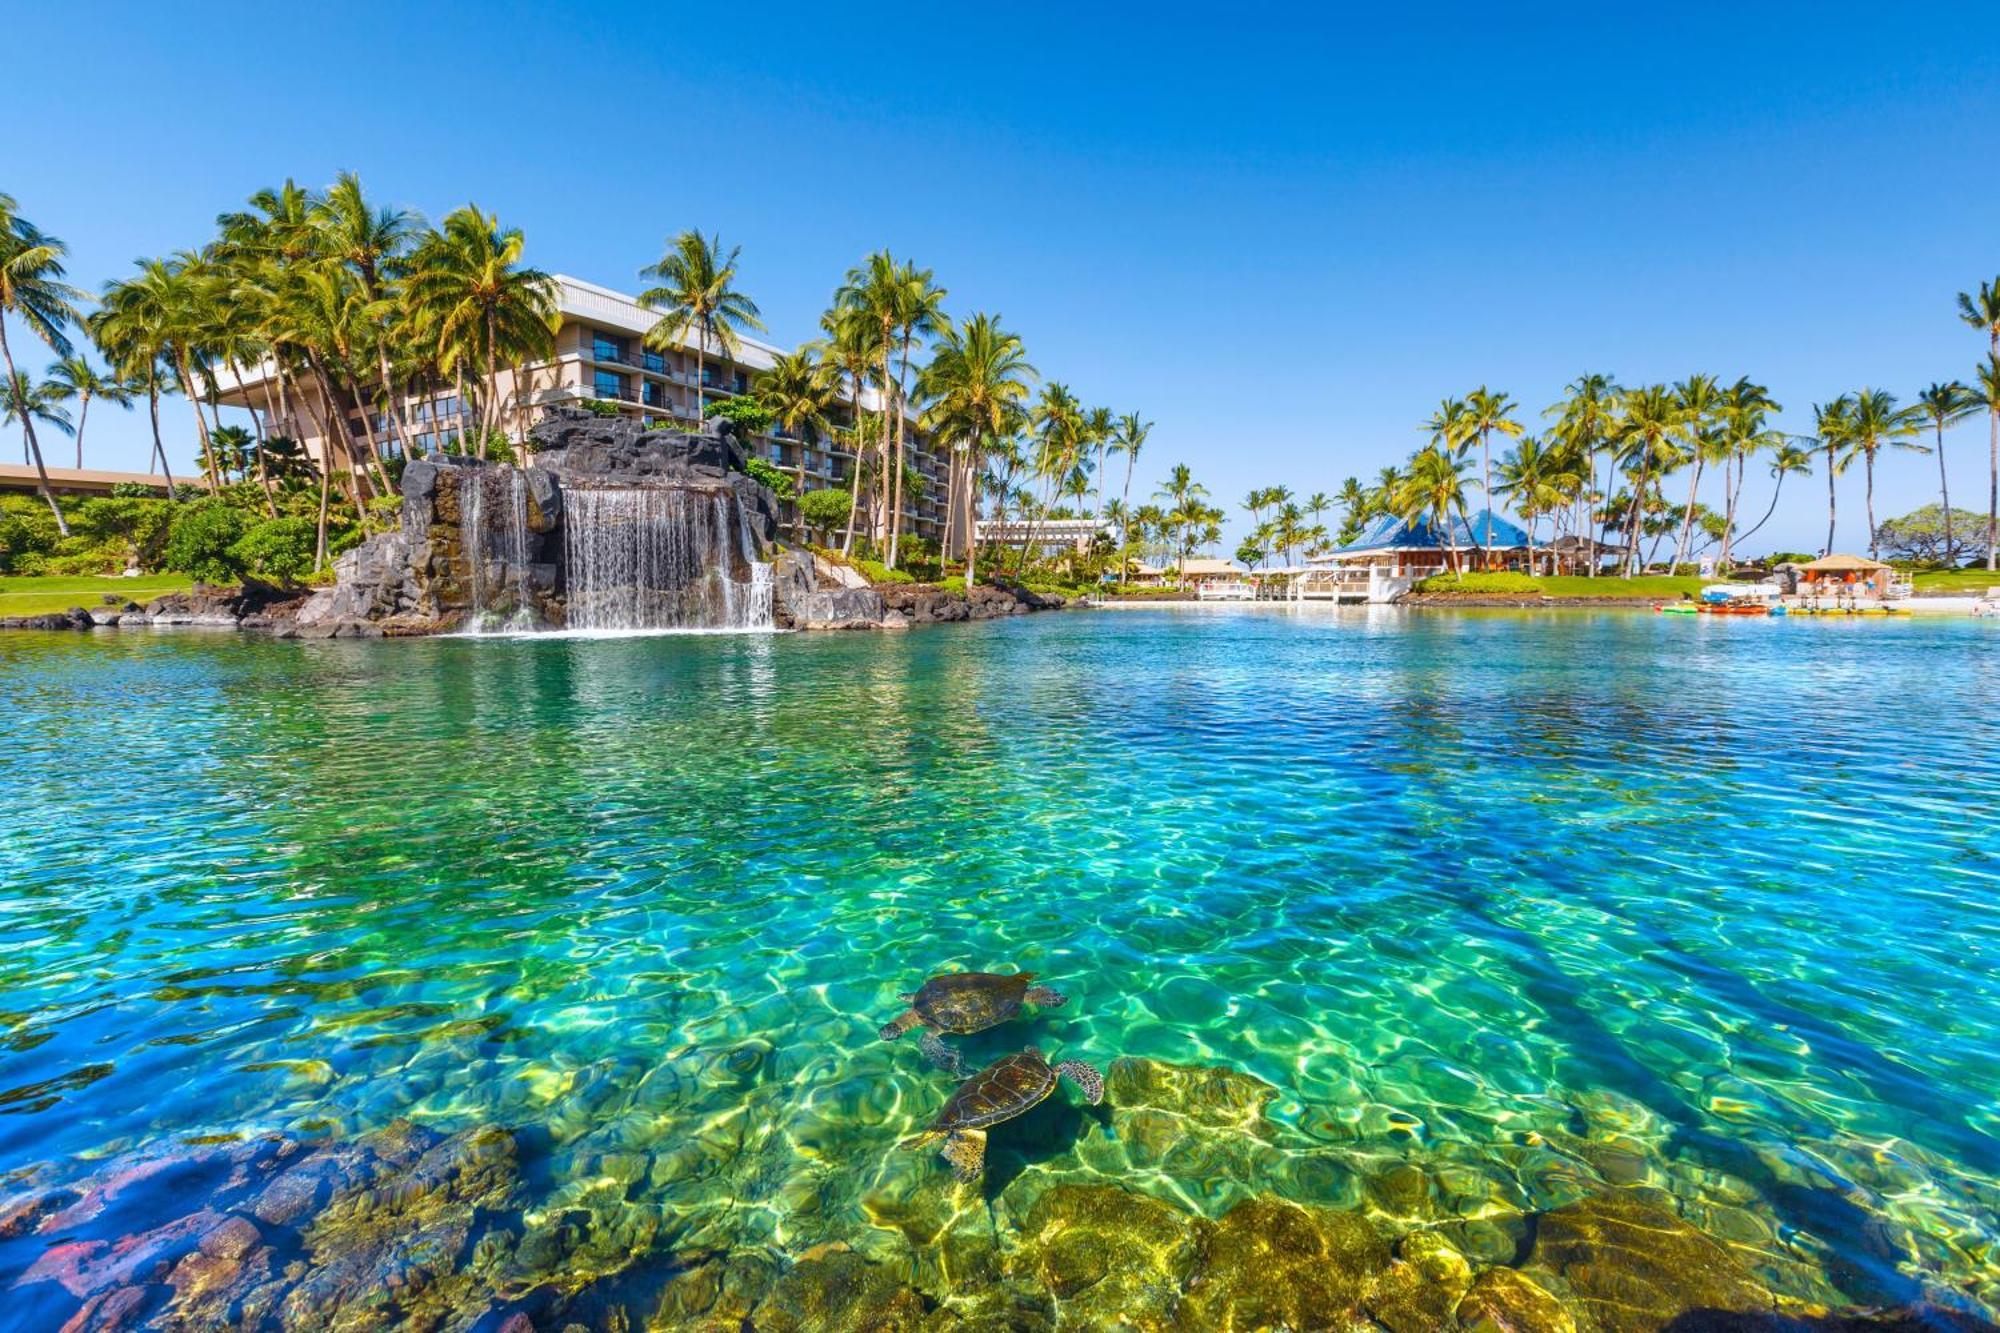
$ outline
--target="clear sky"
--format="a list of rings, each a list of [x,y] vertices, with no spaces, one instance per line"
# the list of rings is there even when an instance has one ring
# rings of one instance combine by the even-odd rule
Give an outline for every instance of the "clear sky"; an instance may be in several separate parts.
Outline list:
[[[1967,377],[1983,345],[1953,314],[1953,294],[2000,272],[2000,60],[1992,4],[1587,5],[1508,17],[1496,7],[1022,6],[435,5],[290,6],[15,4],[4,21],[13,56],[0,86],[0,190],[72,247],[72,277],[93,289],[136,258],[206,241],[216,214],[288,176],[314,186],[352,168],[378,198],[436,217],[469,199],[527,231],[529,262],[630,291],[671,232],[697,225],[743,247],[743,281],[781,343],[805,338],[845,268],[884,245],[935,270],[954,312],[996,310],[1025,338],[1033,363],[1084,398],[1156,421],[1134,494],[1184,460],[1232,510],[1250,486],[1283,482],[1302,496],[1403,458],[1438,399],[1488,383],[1538,413],[1581,371],[1608,370],[1627,382],[1746,374],[1772,387],[1789,429],[1808,429],[1811,403],[1866,384],[1909,394],[1934,378]],[[1824,537],[1824,481],[1810,479],[1756,542],[1811,549]],[[1877,504],[1885,516],[1935,498],[1935,460],[1903,456],[1888,464]],[[140,421],[106,412],[89,426],[93,462],[142,467]],[[1984,423],[1949,436],[1960,505],[1984,503]],[[1862,546],[1859,474],[1843,483],[1843,547]],[[169,408],[189,457],[184,403]]]

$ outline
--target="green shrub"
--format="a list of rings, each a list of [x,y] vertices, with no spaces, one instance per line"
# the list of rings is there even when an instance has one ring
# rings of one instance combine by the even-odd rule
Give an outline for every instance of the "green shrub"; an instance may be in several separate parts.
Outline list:
[[[708,418],[723,418],[737,423],[743,435],[767,432],[775,421],[775,414],[757,398],[746,395],[739,395],[711,403],[707,406],[705,414]]]
[[[791,501],[795,495],[794,480],[770,461],[752,456],[747,461],[745,470],[748,475],[771,490],[779,501]]]
[[[241,571],[283,582],[295,582],[311,573],[316,542],[316,522],[307,517],[285,517],[265,521],[252,526],[230,549],[230,557]]]
[[[112,498],[129,499],[166,498],[166,489],[164,485],[156,486],[145,483],[131,482],[119,482],[113,484],[109,493]]]
[[[247,527],[242,513],[220,500],[205,498],[182,505],[173,517],[162,554],[162,562],[167,569],[186,573],[203,582],[226,583],[240,576],[241,569],[231,550],[245,534]]]
[[[941,591],[956,594],[963,594],[966,590],[966,583],[963,575],[954,575],[938,581],[937,585]]]
[[[1509,571],[1484,571],[1459,575],[1448,572],[1433,575],[1417,583],[1412,591],[1422,594],[1453,594],[1522,596],[1539,595],[1542,591],[1540,583],[1530,575]]]
[[[909,572],[900,569],[892,570],[876,560],[856,557],[849,562],[872,583],[905,584],[916,582]]]
[[[803,521],[808,528],[831,533],[844,527],[849,513],[851,496],[846,490],[828,488],[808,492],[799,499],[799,509]]]
[[[613,417],[621,415],[621,409],[617,403],[592,398],[581,401],[581,407],[593,414],[602,417]]]

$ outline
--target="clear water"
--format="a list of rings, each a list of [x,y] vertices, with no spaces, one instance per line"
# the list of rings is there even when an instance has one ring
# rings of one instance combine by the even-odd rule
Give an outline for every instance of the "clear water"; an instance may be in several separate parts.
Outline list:
[[[1934,1298],[2000,1311],[2000,710],[2000,636],[1980,621],[1706,623],[1621,613],[1401,613],[1250,608],[1048,615],[894,635],[294,642],[192,634],[0,635],[0,1172],[85,1170],[89,1160],[210,1135],[361,1133],[402,1115],[435,1125],[538,1125],[550,1210],[593,1189],[607,1145],[651,1155],[652,1170],[617,1206],[650,1210],[658,1247],[800,1249],[833,1240],[886,1259],[910,1250],[891,1205],[945,1185],[942,1166],[894,1146],[936,1111],[950,1085],[874,1032],[929,971],[1029,967],[1071,995],[1069,1006],[965,1041],[975,1059],[1032,1038],[1058,1057],[1219,1063],[1274,1085],[1274,1134],[1146,1160],[1091,1121],[1049,1150],[994,1162],[987,1191],[1002,1233],[1038,1183],[1103,1175],[1210,1214],[1255,1191],[1370,1212],[1392,1228],[1411,1206],[1378,1184],[1407,1162],[1441,1183],[1435,1209],[1474,1219],[1559,1205],[1612,1182],[1656,1185],[1788,1295],[1834,1303]]]

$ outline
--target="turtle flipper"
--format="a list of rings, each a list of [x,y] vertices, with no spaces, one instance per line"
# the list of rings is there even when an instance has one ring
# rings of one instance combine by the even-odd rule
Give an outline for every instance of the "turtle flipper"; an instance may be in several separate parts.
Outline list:
[[[987,1134],[982,1130],[965,1129],[952,1132],[947,1136],[940,1154],[952,1167],[955,1178],[962,1183],[971,1183],[979,1178],[983,1170],[983,1161]]]
[[[919,1046],[923,1053],[934,1065],[956,1076],[964,1074],[963,1063],[958,1054],[945,1044],[937,1032],[927,1028],[920,1039]]]
[[[1031,987],[1025,992],[1024,999],[1028,1002],[1045,1007],[1060,1007],[1068,1002],[1067,996],[1049,987],[1037,985]]]
[[[1082,1061],[1066,1060],[1054,1066],[1054,1071],[1058,1076],[1067,1078],[1076,1084],[1091,1105],[1096,1105],[1102,1102],[1104,1094],[1104,1086],[1101,1074],[1092,1066]]]
[[[887,1041],[894,1041],[911,1028],[919,1025],[922,1021],[913,1009],[904,1013],[881,1028],[878,1034],[881,1039]]]

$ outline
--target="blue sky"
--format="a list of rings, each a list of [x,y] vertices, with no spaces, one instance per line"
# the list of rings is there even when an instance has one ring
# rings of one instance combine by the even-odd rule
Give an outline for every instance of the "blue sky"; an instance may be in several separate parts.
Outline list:
[[[672,231],[697,225],[743,247],[743,278],[779,342],[807,337],[844,268],[883,245],[935,269],[955,311],[996,310],[1026,339],[1032,362],[1084,398],[1156,421],[1135,494],[1183,461],[1231,508],[1252,485],[1283,483],[1302,495],[1402,459],[1437,400],[1488,383],[1537,412],[1586,369],[1639,381],[1747,374],[1771,386],[1793,430],[1809,426],[1811,403],[1866,384],[1909,394],[1932,379],[1967,376],[1983,345],[1953,314],[1953,294],[2000,271],[2000,73],[1989,5],[1586,6],[1505,17],[1482,7],[1367,8],[683,6],[603,3],[566,12],[529,6],[16,6],[8,41],[36,53],[0,80],[0,189],[72,247],[72,277],[93,288],[140,256],[203,242],[216,214],[288,176],[316,186],[351,168],[380,199],[437,216],[470,199],[527,231],[530,263],[629,290]],[[1824,536],[1824,483],[1810,480],[1756,542],[1811,548]],[[88,452],[103,466],[142,465],[139,418],[93,413]],[[1877,496],[1883,515],[1935,498],[1933,459],[1890,462]],[[1985,431],[1979,423],[1948,436],[1961,506],[1984,498]],[[1844,547],[1863,545],[1859,475],[1843,483]]]

